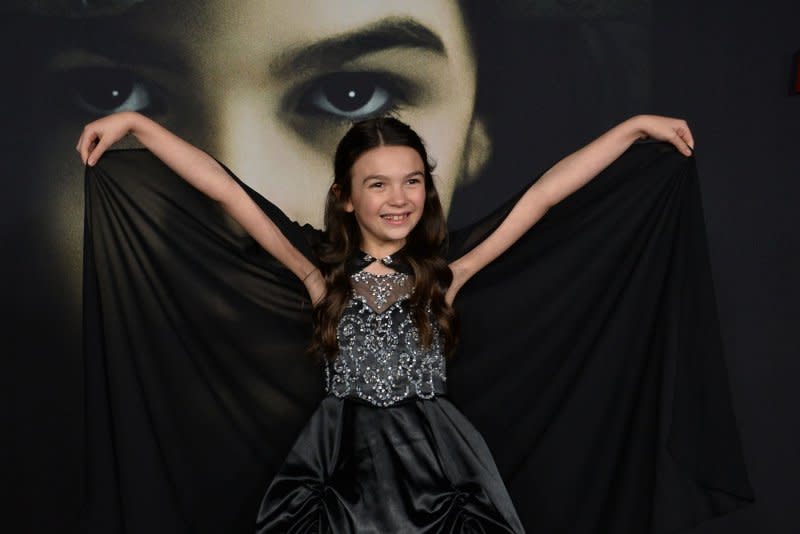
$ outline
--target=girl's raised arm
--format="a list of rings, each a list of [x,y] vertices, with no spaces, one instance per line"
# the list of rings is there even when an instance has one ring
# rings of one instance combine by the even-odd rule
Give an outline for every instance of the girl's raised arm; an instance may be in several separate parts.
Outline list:
[[[504,220],[487,238],[466,254],[449,264],[454,276],[446,297],[447,302],[451,304],[460,288],[476,273],[503,253],[537,222],[553,206],[583,186],[625,152],[636,139],[649,137],[674,144],[684,155],[689,156],[693,153],[694,141],[687,124],[683,120],[652,115],[638,115],[619,124],[584,147],[562,159],[541,176],[522,196]]]
[[[93,166],[107,148],[129,133],[134,135],[141,143],[176,173],[200,191],[220,203],[227,212],[271,255],[283,264],[304,282],[314,303],[322,297],[324,290],[324,280],[316,268],[283,234],[279,229],[240,186],[213,157],[182,139],[150,119],[136,112],[120,112],[99,119],[86,125],[80,137],[76,148],[85,164]]]

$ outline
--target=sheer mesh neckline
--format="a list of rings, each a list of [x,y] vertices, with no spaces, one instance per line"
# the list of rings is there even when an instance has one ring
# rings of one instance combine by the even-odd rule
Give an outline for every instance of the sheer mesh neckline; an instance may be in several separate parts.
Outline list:
[[[378,274],[362,270],[351,275],[351,283],[354,297],[359,299],[363,302],[372,310],[377,313],[382,313],[396,303],[410,297],[413,286],[410,275],[396,271]]]

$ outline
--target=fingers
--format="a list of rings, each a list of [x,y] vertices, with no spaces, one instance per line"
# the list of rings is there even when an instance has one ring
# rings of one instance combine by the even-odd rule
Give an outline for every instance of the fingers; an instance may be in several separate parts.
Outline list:
[[[76,149],[85,165],[93,166],[110,146],[130,131],[129,114],[125,112],[111,114],[96,120],[85,125],[76,145]]]
[[[85,129],[81,136],[78,150],[82,161],[85,165],[87,160],[89,151],[89,137]]]
[[[91,145],[96,134],[88,124],[83,129],[79,138],[76,148],[80,156],[82,162],[86,164],[89,154]]]
[[[88,164],[88,162],[93,146],[100,139],[95,132],[85,132],[82,140],[81,149],[80,147],[81,158],[84,164]],[[97,140],[95,139],[97,136]]]
[[[680,130],[675,130],[670,140],[671,143],[683,154],[687,156],[692,156],[692,150],[687,142],[684,137],[685,133]]]
[[[695,143],[692,134],[687,124],[686,129],[686,133],[683,137],[683,138],[693,153],[695,148]]]
[[[90,166],[94,165],[102,155],[108,146],[109,144],[106,140],[107,136],[99,139],[96,145],[92,150],[89,155],[86,163]]]
[[[85,126],[79,138],[76,148],[84,165],[93,165],[101,155],[105,147],[101,148],[100,152],[97,152],[97,148],[102,144],[101,131],[92,123]]]
[[[680,152],[687,156],[692,156],[694,152],[694,140],[690,130],[686,122],[681,119],[674,128],[674,133],[670,141],[676,146]]]

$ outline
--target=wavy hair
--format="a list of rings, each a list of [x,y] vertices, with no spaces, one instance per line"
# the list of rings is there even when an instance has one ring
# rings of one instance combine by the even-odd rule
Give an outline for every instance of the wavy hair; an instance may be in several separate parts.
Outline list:
[[[452,281],[452,272],[440,252],[447,237],[447,227],[438,193],[433,182],[434,163],[429,160],[423,141],[411,127],[394,117],[376,117],[354,123],[338,144],[334,159],[334,182],[327,195],[324,216],[325,232],[317,250],[321,272],[325,279],[326,289],[325,295],[314,307],[314,333],[309,350],[315,354],[322,353],[324,359],[332,362],[338,351],[336,328],[352,291],[347,270],[347,262],[361,247],[361,233],[354,214],[346,211],[345,206],[352,192],[352,166],[365,151],[381,146],[408,146],[418,153],[424,165],[425,202],[420,220],[407,236],[405,247],[392,257],[407,262],[413,271],[413,289],[409,302],[413,321],[419,333],[420,342],[423,347],[430,347],[434,334],[431,324],[435,322],[442,336],[445,356],[451,356],[457,342],[457,325],[455,311],[445,302],[445,294]]]

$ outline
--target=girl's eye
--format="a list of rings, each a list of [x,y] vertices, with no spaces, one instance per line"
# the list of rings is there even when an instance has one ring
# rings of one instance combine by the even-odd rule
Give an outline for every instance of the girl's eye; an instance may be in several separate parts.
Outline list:
[[[87,67],[74,69],[60,74],[61,84],[64,88],[63,96],[82,111],[94,115],[105,115],[121,111],[135,111],[150,114],[159,114],[164,112],[165,108],[159,89],[136,75],[122,69],[101,67]]]
[[[383,187],[384,184],[381,182],[375,182],[371,184],[370,187],[375,188],[379,188]]]
[[[401,101],[407,101],[408,85],[389,73],[365,72],[339,72],[322,76],[304,88],[296,110],[302,113],[312,115],[326,115],[338,119],[359,120],[397,110]]]
[[[420,179],[416,178],[412,178],[408,180],[408,183],[413,184],[415,184],[420,183]]]

